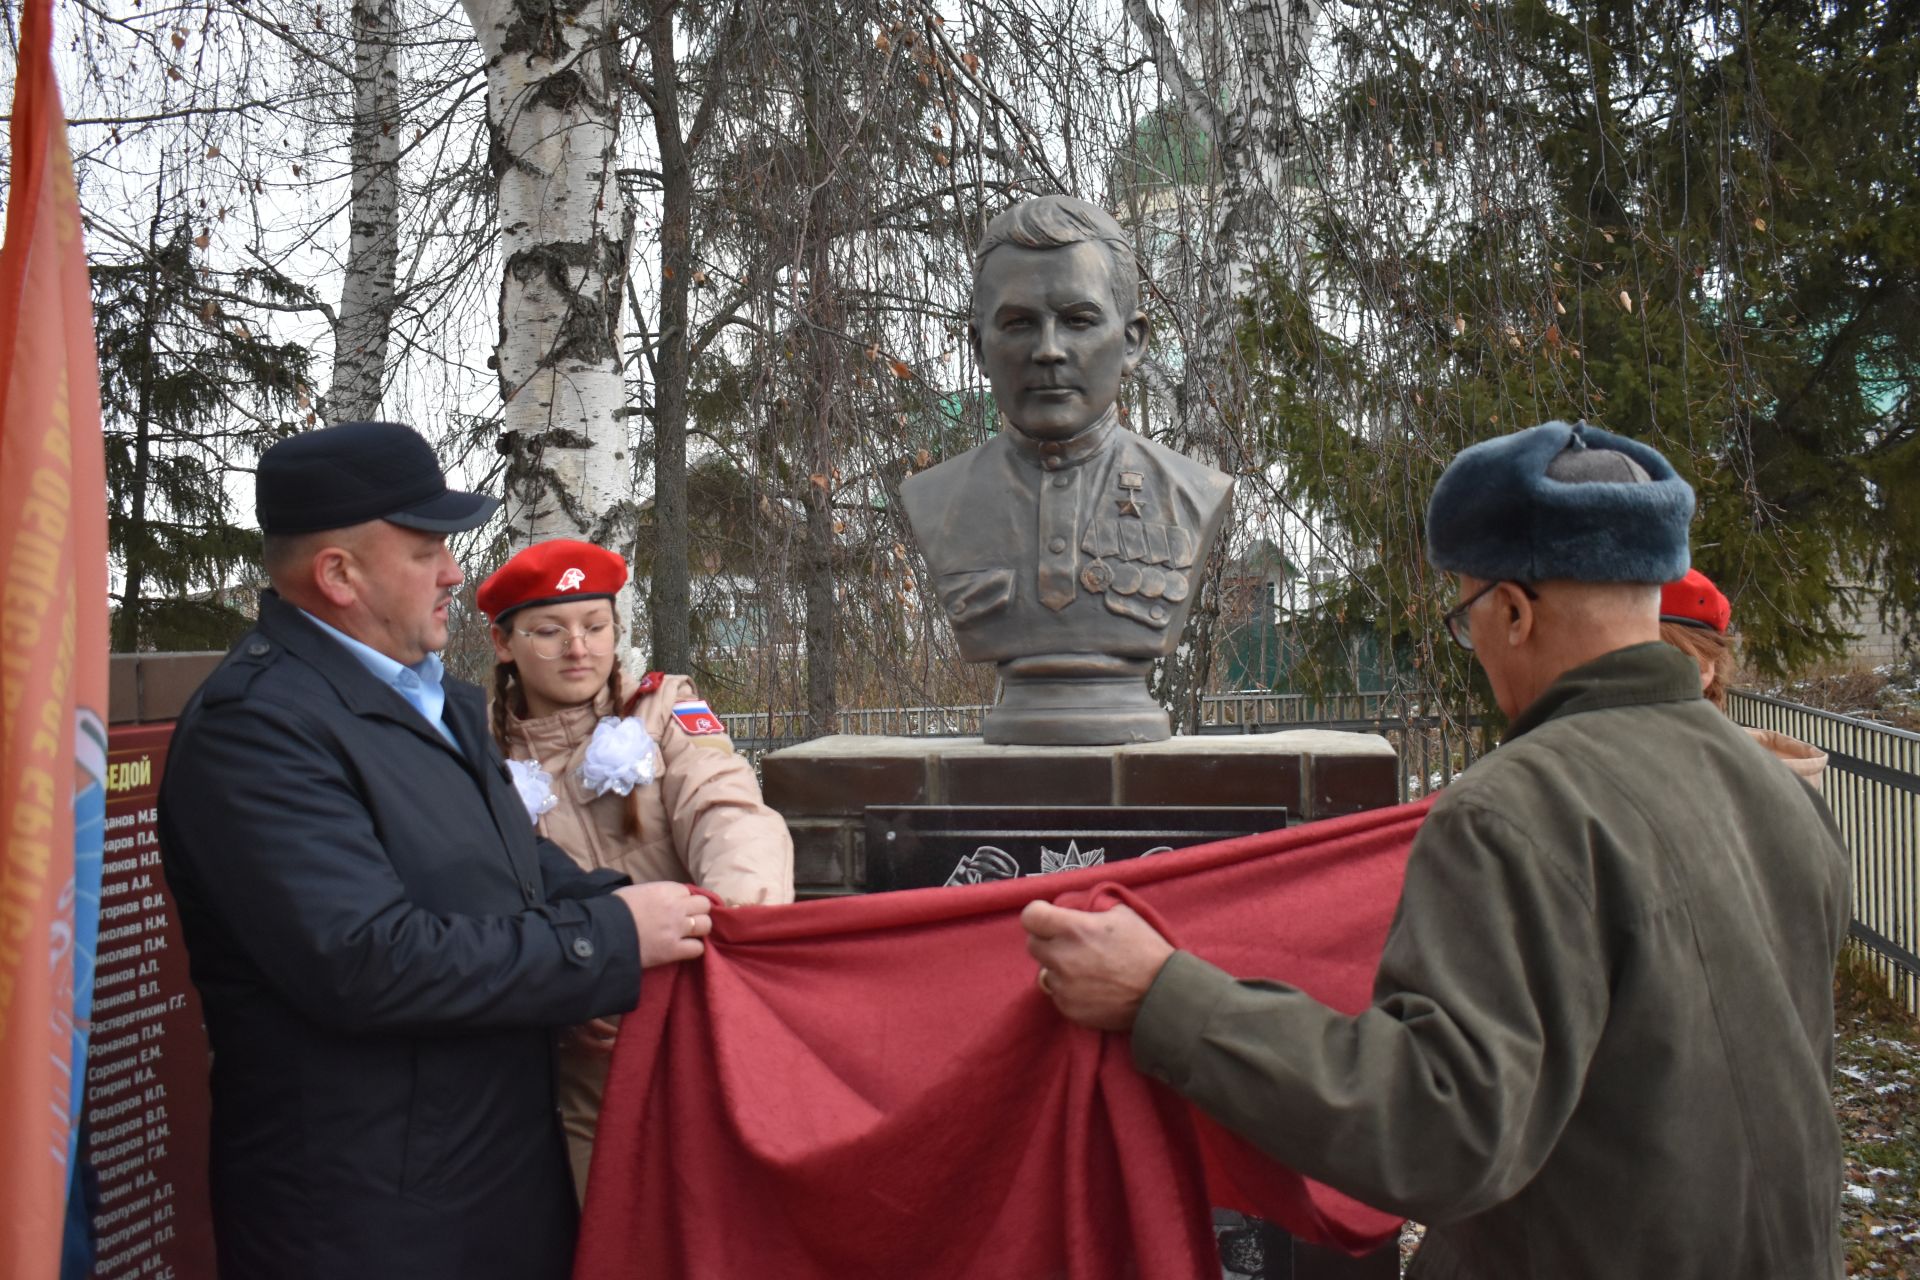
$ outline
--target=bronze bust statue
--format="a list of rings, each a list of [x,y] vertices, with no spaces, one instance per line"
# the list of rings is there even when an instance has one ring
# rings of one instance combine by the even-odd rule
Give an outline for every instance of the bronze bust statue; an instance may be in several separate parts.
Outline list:
[[[1200,572],[1229,505],[1230,478],[1119,426],[1116,408],[1121,383],[1143,357],[1148,333],[1131,248],[1115,219],[1097,206],[1066,196],[1048,196],[1016,204],[991,221],[976,252],[970,340],[1006,426],[993,440],[906,480],[901,500],[965,659],[999,663],[1003,695],[982,726],[986,742],[1048,745],[1147,742],[1170,737],[1170,720],[1145,689],[1153,658],[1170,653],[1179,640]]]

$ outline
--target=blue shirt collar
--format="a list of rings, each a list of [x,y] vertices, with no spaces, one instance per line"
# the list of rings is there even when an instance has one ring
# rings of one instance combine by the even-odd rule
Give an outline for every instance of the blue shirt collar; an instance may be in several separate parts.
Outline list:
[[[457,743],[443,718],[445,695],[443,686],[444,664],[438,654],[429,652],[416,664],[404,664],[330,625],[302,608],[301,614],[323,632],[338,642],[381,682],[393,689],[451,743]]]

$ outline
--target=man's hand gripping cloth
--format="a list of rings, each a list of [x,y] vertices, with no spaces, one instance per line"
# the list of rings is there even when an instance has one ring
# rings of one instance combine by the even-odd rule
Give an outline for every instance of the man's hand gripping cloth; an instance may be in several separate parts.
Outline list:
[[[1183,947],[1233,973],[1282,980],[1347,1013],[1363,1009],[1401,887],[1406,857],[1426,802],[1047,877],[731,911],[717,906],[704,960],[649,971],[638,1011],[624,1018],[602,1113],[576,1263],[575,1279],[830,1280],[868,1276],[1181,1280],[1219,1275],[1208,1206],[1235,1208],[1274,1221],[1301,1238],[1363,1252],[1390,1238],[1399,1222],[1276,1164],[1134,1069],[1128,1040],[1068,1024],[1038,989],[1017,913],[1035,896],[1086,909],[1125,900]]]

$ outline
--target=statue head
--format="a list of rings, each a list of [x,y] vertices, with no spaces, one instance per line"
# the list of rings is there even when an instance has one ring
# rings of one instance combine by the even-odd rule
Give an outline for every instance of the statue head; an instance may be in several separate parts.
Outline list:
[[[1144,355],[1149,328],[1139,304],[1138,279],[1132,248],[1119,224],[1101,208],[1076,198],[1054,195],[1021,202],[992,220],[975,252],[973,311],[968,333],[976,358],[987,373],[998,409],[1018,430],[1046,439],[1068,439],[1100,420],[1117,400],[1121,383]]]

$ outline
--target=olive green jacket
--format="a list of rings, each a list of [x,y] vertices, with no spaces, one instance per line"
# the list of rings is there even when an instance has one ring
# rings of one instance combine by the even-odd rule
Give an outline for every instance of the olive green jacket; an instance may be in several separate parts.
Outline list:
[[[1377,1206],[1429,1224],[1412,1273],[1424,1279],[1839,1278],[1842,1153],[1830,1096],[1833,1045],[1832,964],[1850,920],[1847,856],[1821,800],[1701,697],[1694,662],[1660,643],[1622,649],[1565,674],[1516,720],[1506,742],[1440,796],[1416,839],[1368,1011],[1342,1016],[1282,983],[1237,980],[1186,952],[1172,957],[1147,995],[1132,1034],[1135,1062],[1285,1164]]]

